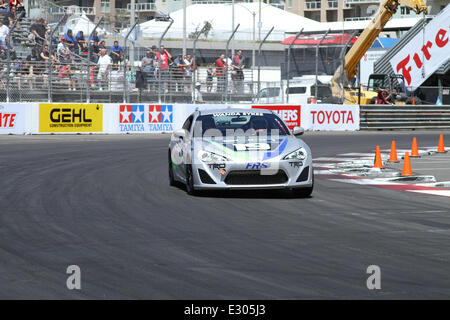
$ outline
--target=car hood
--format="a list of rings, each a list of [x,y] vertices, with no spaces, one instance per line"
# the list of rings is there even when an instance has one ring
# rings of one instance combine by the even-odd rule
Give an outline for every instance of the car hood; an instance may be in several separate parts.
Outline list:
[[[194,143],[194,151],[198,151],[203,150],[212,152],[224,156],[230,160],[261,161],[273,159],[280,156],[284,156],[302,147],[306,148],[309,154],[310,152],[308,146],[300,139],[299,139],[294,136],[263,137],[234,136],[236,137],[207,138],[203,137]]]

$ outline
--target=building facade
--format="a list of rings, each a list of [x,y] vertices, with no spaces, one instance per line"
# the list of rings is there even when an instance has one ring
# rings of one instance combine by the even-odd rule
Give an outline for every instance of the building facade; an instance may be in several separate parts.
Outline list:
[[[281,9],[321,22],[368,20],[378,9],[380,5],[384,0],[263,0],[262,2],[271,4]],[[97,18],[104,16],[113,20],[122,20],[126,17],[129,17],[131,9],[130,0],[59,0],[58,4],[68,7],[76,5]],[[147,21],[162,13],[166,14],[183,8],[185,1],[187,6],[192,4],[219,3],[231,3],[233,0],[135,0],[135,15],[142,21]],[[429,7],[429,14],[434,15],[440,11],[448,4],[448,0],[427,0],[426,2]],[[402,5],[394,17],[398,18],[415,16],[415,13]],[[236,3],[241,2],[254,2],[254,0],[235,0]]]

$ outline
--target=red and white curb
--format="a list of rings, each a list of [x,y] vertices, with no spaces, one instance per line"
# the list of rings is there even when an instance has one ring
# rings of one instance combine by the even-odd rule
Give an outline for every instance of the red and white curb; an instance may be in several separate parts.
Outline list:
[[[336,155],[336,157],[321,157],[313,159],[314,175],[322,176],[332,181],[353,184],[370,186],[393,190],[413,193],[446,197],[450,197],[450,189],[444,189],[432,186],[438,184],[433,176],[425,176],[415,177],[418,183],[412,184],[406,184],[401,182],[402,178],[399,172],[385,172],[376,168],[372,168],[374,160],[374,153],[346,153]],[[437,150],[436,146],[428,148],[422,148],[418,151],[420,155],[425,155]],[[383,162],[388,160],[390,150],[382,150],[381,155]],[[400,155],[411,150],[398,149],[398,154]]]

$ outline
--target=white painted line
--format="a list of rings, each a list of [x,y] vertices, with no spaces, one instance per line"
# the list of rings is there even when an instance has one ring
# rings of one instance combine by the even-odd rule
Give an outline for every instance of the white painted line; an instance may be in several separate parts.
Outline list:
[[[329,179],[332,181],[347,183],[353,184],[364,185],[398,185],[399,183],[392,182],[388,181],[378,181],[371,179]]]
[[[314,170],[314,174],[317,175],[336,175],[334,174],[328,170]]]
[[[417,193],[433,195],[448,197],[450,197],[450,190],[405,190],[405,191]]]

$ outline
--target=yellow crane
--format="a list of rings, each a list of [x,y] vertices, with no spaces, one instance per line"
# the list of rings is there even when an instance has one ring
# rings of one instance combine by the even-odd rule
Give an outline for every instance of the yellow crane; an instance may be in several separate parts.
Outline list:
[[[418,14],[423,12],[428,13],[428,8],[423,0],[385,0],[377,11],[369,24],[361,34],[348,52],[345,57],[344,65],[341,65],[336,71],[331,81],[332,87],[332,92],[333,96],[342,99],[344,83],[348,83],[356,75],[358,63],[366,52],[371,46],[386,24],[392,17],[395,13],[399,5],[403,5],[410,9],[414,10]],[[345,90],[345,103],[357,103],[357,99],[358,93],[355,89]],[[367,91],[361,93],[361,104],[368,104],[373,97],[378,94],[374,92]]]

